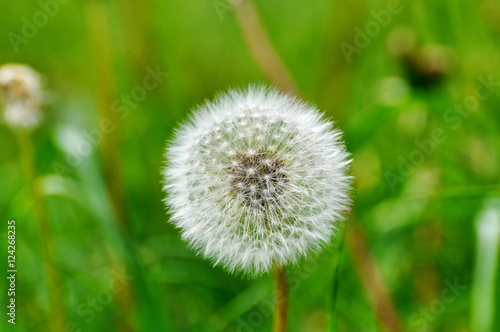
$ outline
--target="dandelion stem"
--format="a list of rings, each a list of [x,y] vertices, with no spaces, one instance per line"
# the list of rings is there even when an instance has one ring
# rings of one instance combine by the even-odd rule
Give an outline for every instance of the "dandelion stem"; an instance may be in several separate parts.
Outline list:
[[[62,279],[60,275],[60,270],[55,256],[53,238],[48,216],[42,200],[41,194],[36,184],[36,174],[35,170],[33,148],[29,133],[25,130],[21,130],[17,132],[19,144],[21,161],[24,173],[29,186],[32,197],[34,217],[37,224],[40,239],[41,249],[42,261],[46,262],[45,266],[48,282],[48,292],[51,315],[50,323],[52,331],[64,331],[65,315],[64,297],[62,287]]]
[[[287,330],[288,320],[288,284],[286,272],[286,267],[275,268],[274,274],[275,292],[275,308],[274,317],[273,332],[284,332]]]

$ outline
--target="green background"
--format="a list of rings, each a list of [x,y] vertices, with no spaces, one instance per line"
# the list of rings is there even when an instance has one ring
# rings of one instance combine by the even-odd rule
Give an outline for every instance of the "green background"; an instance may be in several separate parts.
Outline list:
[[[6,278],[0,278],[1,331],[48,331],[55,315],[65,318],[69,331],[265,331],[271,330],[273,290],[271,275],[252,280],[229,274],[197,256],[181,240],[164,209],[160,170],[163,165],[163,150],[176,125],[187,117],[191,108],[229,86],[245,86],[251,83],[270,83],[249,50],[235,16],[239,1],[229,4],[221,0],[77,1],[44,8],[43,2],[21,0],[0,2],[0,64],[11,62],[27,63],[44,76],[44,123],[29,135],[34,148],[35,186],[40,190],[52,231],[51,239],[61,274],[65,313],[50,310],[47,275],[29,185],[24,174],[16,131],[0,123],[0,257],[3,277],[7,259],[7,220],[16,220],[17,325],[10,325],[4,312],[8,299]],[[398,2],[401,12],[389,14],[387,24],[378,24],[376,18],[390,7],[386,1],[255,0],[264,29],[305,99],[318,106],[344,133],[348,150],[353,154],[353,213],[349,216],[343,262],[337,279],[341,235],[324,252],[290,268],[290,331],[382,331],[386,328],[378,285],[383,284],[399,329],[407,331],[500,331],[500,295],[498,263],[500,136],[500,0],[419,0]],[[113,114],[110,109],[142,84],[150,66],[169,74],[141,100]],[[103,118],[110,118],[114,129],[97,140],[83,157],[74,150],[98,130]],[[408,38],[396,39],[401,27],[417,41],[406,59],[389,50],[401,49]],[[41,24],[28,38],[22,29],[43,9],[54,14]],[[454,106],[476,101],[469,111],[455,112]],[[357,51],[346,57],[341,48],[348,44]],[[333,297],[337,299],[335,325],[331,321]],[[13,47],[13,34],[25,39]],[[461,289],[454,294],[449,284],[458,283]],[[477,99],[477,88],[489,94]],[[493,80],[489,90],[480,81]],[[118,290],[116,280],[127,286]]]

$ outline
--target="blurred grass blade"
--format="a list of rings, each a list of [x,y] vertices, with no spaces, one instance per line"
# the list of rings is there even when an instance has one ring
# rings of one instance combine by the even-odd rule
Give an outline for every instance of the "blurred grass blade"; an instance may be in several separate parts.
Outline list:
[[[471,322],[473,331],[482,332],[492,331],[494,316],[495,305],[494,298],[496,273],[497,269],[500,234],[500,198],[494,198],[486,201],[485,205],[476,220],[477,243],[476,256],[476,264],[474,274],[472,301],[472,318]]]
[[[345,225],[342,233],[342,237],[339,250],[337,258],[337,262],[334,275],[331,306],[331,310],[330,331],[333,332],[337,332],[337,322],[336,315],[337,311],[336,307],[338,295],[339,294],[340,278],[342,270],[342,266],[344,253],[345,234],[347,230],[347,225]]]

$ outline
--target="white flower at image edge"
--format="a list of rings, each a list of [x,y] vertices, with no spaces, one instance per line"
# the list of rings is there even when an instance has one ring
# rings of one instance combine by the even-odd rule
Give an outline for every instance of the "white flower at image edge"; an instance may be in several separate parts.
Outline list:
[[[41,81],[41,77],[35,70],[28,66],[23,64],[8,63],[0,67],[0,98],[3,104],[4,112],[3,118],[7,124],[13,127],[31,128],[35,127],[39,124],[41,115],[39,109],[42,97]]]
[[[298,261],[302,257],[319,250],[330,241],[348,209],[350,177],[346,174],[350,161],[341,138],[341,132],[334,129],[332,123],[325,120],[315,107],[266,87],[251,87],[245,90],[233,90],[221,95],[213,102],[208,102],[196,109],[189,120],[177,130],[165,153],[167,165],[163,171],[167,205],[171,214],[171,221],[181,230],[183,238],[199,253],[230,271],[255,276]]]

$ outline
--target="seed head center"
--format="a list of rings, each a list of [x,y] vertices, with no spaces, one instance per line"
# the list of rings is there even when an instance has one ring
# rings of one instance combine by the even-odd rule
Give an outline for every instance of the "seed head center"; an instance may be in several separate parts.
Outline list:
[[[230,176],[232,190],[238,200],[245,205],[255,209],[267,209],[277,204],[283,197],[285,187],[288,181],[286,173],[283,167],[283,162],[271,154],[253,150],[249,153],[236,155],[235,159],[227,170]]]

